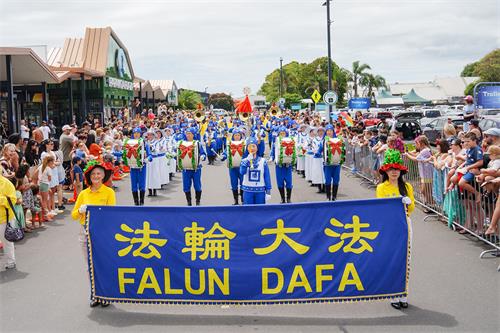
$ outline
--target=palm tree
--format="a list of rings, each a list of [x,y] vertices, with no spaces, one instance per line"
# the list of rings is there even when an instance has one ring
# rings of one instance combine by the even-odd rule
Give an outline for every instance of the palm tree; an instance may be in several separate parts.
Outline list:
[[[368,91],[367,93],[367,97],[372,98],[373,90],[373,88],[377,89],[382,87],[387,88],[386,81],[382,76],[378,75],[374,75],[366,72],[360,80],[360,84],[365,87],[366,87]]]
[[[352,83],[353,81],[354,97],[358,97],[358,84],[362,77],[366,75],[365,71],[371,69],[371,67],[367,64],[360,64],[360,60],[353,62],[352,66],[351,79]]]

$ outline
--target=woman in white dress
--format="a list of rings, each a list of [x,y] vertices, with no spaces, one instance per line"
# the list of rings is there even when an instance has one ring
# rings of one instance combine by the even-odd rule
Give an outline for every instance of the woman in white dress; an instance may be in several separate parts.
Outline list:
[[[320,127],[316,131],[316,135],[313,140],[312,144],[313,158],[311,164],[311,172],[312,172],[311,176],[312,184],[319,187],[318,193],[324,192],[324,181],[325,183],[323,164],[323,157],[321,147],[323,139],[325,132],[324,128]]]
[[[308,136],[305,142],[306,146],[305,166],[305,179],[310,182],[312,181],[312,162],[314,153],[313,152],[313,143],[316,129],[312,126],[309,130]]]
[[[146,187],[148,190],[148,197],[157,196],[157,190],[161,188],[160,170],[160,165],[159,161],[157,141],[154,136],[154,132],[149,130],[146,134],[147,139],[145,144],[150,146],[149,147],[152,159],[147,165],[146,174]]]

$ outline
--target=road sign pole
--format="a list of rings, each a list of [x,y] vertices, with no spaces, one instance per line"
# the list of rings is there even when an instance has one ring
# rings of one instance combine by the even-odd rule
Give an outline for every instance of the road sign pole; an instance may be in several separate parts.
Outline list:
[[[332,73],[331,54],[331,30],[330,25],[331,27],[330,12],[330,0],[326,0],[327,14],[327,28],[328,50],[328,90],[331,91],[332,89]],[[329,105],[329,122],[332,123],[332,107],[333,106]]]

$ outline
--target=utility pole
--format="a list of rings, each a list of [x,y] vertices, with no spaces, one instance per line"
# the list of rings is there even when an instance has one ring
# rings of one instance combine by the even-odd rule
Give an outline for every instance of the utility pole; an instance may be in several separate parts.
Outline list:
[[[332,89],[332,72],[331,51],[331,25],[332,21],[330,19],[330,1],[332,0],[326,0],[326,2],[322,5],[325,6],[326,4],[327,10],[327,33],[328,55],[328,90],[331,91]],[[332,121],[332,105],[329,105],[329,116],[330,124]]]
[[[280,57],[280,77],[279,94],[279,95],[281,99],[283,92],[283,72],[282,65],[283,59],[284,58]]]

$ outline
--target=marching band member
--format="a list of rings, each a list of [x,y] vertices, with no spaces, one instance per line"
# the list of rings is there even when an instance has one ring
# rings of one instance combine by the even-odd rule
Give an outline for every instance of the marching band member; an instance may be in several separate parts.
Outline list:
[[[203,162],[206,158],[206,154],[200,142],[194,139],[198,134],[197,130],[193,126],[185,130],[185,140],[180,140],[178,148],[178,163],[179,167],[182,171],[183,185],[183,190],[185,194],[188,206],[192,206],[191,186],[194,185],[196,205],[200,205],[202,191],[201,176],[201,167],[200,158]]]
[[[124,143],[123,160],[124,164],[130,168],[130,175],[133,199],[135,206],[144,205],[144,199],[146,183],[146,161],[153,161],[149,150],[149,146],[145,144],[143,139],[141,136],[141,131],[140,127],[135,127],[132,132],[133,138],[131,139],[127,138]]]
[[[325,182],[325,189],[327,200],[336,201],[339,186],[341,166],[343,164],[345,156],[345,149],[343,141],[341,137],[337,138],[333,125],[329,124],[325,127],[326,135],[322,144],[321,149],[323,154]]]
[[[205,139],[206,151],[209,163],[207,164],[212,165],[213,165],[217,155],[216,148],[217,150],[216,139],[216,133],[217,132],[213,131],[213,127],[209,126],[206,133],[205,134]]]
[[[285,126],[281,126],[278,131],[278,136],[273,144],[269,160],[274,161],[276,174],[277,185],[281,198],[281,203],[291,203],[291,197],[293,185],[292,182],[292,169],[296,159],[295,140],[288,138],[288,133]],[[286,187],[286,199],[285,196],[285,185]]]
[[[222,161],[228,159],[227,165],[228,165],[231,187],[233,195],[234,201],[234,205],[239,205],[238,199],[240,194],[243,202],[243,192],[241,188],[243,180],[243,176],[240,172],[240,167],[242,159],[245,157],[245,142],[242,138],[242,132],[237,128],[232,129],[232,135],[231,140],[228,141],[227,147],[222,156]]]
[[[297,146],[297,162],[296,169],[298,173],[305,177],[305,158],[307,150],[308,135],[307,128],[308,130],[308,125],[306,124],[302,124],[299,128],[298,130],[296,142]]]
[[[160,188],[164,185],[168,185],[170,181],[168,161],[166,156],[167,150],[167,139],[166,137],[161,129],[156,129],[155,132],[156,137],[155,150],[157,151],[158,167],[159,170]]]
[[[160,166],[159,153],[160,155],[158,141],[155,136],[155,132],[153,130],[149,130],[146,134],[146,140],[145,144],[149,147],[149,150],[151,154],[151,159],[147,166],[146,173],[146,186],[148,190],[148,197],[157,196],[157,190],[161,189]]]
[[[312,148],[313,156],[311,164],[311,178],[312,184],[318,186],[318,193],[323,193],[324,191],[323,186],[325,181],[324,177],[323,164],[323,159],[322,152],[321,148],[325,131],[324,128],[321,127],[316,130],[316,136],[313,140],[312,144]]]
[[[305,177],[306,181],[311,182],[312,182],[312,162],[314,153],[313,150],[313,143],[315,139],[316,133],[316,128],[312,127],[309,130],[309,131],[306,143],[305,167]],[[313,185],[311,184],[311,186],[315,186]]]
[[[265,159],[261,157],[257,156],[258,144],[256,138],[250,138],[247,142],[247,146],[248,156],[241,161],[240,172],[243,176],[242,188],[243,192],[243,205],[252,204],[265,204],[270,198],[270,193],[272,188],[271,184],[269,168]]]
[[[265,141],[266,133],[264,129],[263,127],[262,129],[261,123],[259,119],[255,119],[255,124],[252,129],[252,136],[256,138],[258,145],[258,153],[257,151],[258,156],[263,157],[265,152]]]

